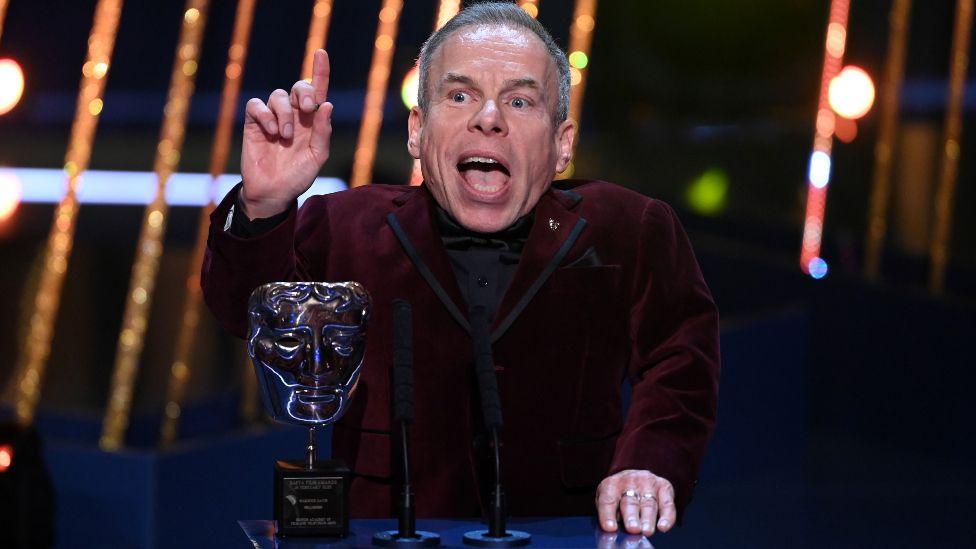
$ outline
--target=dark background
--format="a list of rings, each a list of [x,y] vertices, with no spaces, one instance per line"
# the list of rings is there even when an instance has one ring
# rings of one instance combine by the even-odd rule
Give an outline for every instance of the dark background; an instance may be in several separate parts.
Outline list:
[[[812,145],[828,2],[792,0],[603,0],[596,18],[575,176],[606,179],[669,202],[680,212],[723,316],[724,365],[719,429],[685,527],[659,546],[814,546],[968,546],[976,536],[964,509],[974,509],[972,461],[972,339],[976,332],[976,216],[972,136],[976,83],[968,84],[946,296],[932,297],[926,290],[928,261],[924,251],[906,244],[893,220],[879,284],[867,284],[860,275],[878,117],[877,106],[858,123],[858,137],[850,144],[836,142],[822,253],[831,273],[816,282],[798,269],[808,159]],[[101,418],[142,210],[134,207],[83,206],[43,394],[42,412],[50,417]],[[13,57],[24,67],[27,83],[21,104],[0,119],[0,166],[57,168],[63,164],[95,1],[32,2],[12,0],[0,40],[0,57]],[[183,8],[181,2],[127,2],[124,7],[90,168],[150,171]],[[332,60],[331,99],[336,104],[333,154],[322,175],[349,176],[380,1],[336,1],[327,46]],[[954,1],[914,2],[902,106],[902,127],[932,137],[921,144],[935,167],[944,113]],[[196,208],[173,208],[134,412],[151,418],[159,415],[198,216]],[[16,355],[31,293],[54,205],[22,204],[13,218],[0,224],[0,348],[4,354],[0,382],[6,381]],[[276,87],[288,88],[298,78],[312,0],[259,1],[240,98],[265,97]],[[374,180],[400,185],[408,179],[411,160],[405,149],[406,112],[398,88],[434,21],[436,1],[407,0],[402,15]],[[180,170],[206,172],[236,2],[212,1]],[[200,333],[191,403],[235,398],[243,367],[240,346],[206,320]],[[853,1],[844,63],[864,67],[879,86],[887,42],[889,1]],[[715,215],[698,214],[685,197],[690,184],[707,170],[720,170],[728,179],[727,205]],[[539,19],[565,47],[573,3],[541,0]],[[909,184],[931,198],[937,171],[913,170],[896,162],[894,203]],[[931,203],[923,201],[905,215],[930,219]],[[238,171],[239,123],[227,172]],[[132,432],[130,443],[152,445],[152,436]],[[902,139],[901,152],[920,143]]]

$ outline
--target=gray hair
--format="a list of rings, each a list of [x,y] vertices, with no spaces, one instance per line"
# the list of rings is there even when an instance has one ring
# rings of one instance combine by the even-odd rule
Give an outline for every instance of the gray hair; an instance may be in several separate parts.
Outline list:
[[[507,2],[486,2],[472,5],[461,11],[427,39],[421,49],[419,59],[419,79],[418,102],[421,112],[426,113],[429,103],[429,76],[430,60],[448,37],[456,31],[472,25],[506,25],[530,31],[542,41],[556,67],[558,82],[558,98],[555,116],[555,125],[562,123],[568,115],[570,96],[570,70],[565,52],[557,45],[550,34],[539,22],[513,3]]]

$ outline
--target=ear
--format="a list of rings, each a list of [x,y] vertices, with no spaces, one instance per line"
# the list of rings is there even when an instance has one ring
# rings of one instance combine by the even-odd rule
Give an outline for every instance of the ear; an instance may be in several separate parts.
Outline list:
[[[555,149],[557,156],[556,169],[556,173],[562,172],[569,166],[572,156],[576,133],[576,121],[568,118],[560,124],[555,131]]]
[[[418,106],[411,107],[408,122],[408,137],[407,148],[412,157],[416,159],[420,159],[420,142],[423,126],[423,115]]]

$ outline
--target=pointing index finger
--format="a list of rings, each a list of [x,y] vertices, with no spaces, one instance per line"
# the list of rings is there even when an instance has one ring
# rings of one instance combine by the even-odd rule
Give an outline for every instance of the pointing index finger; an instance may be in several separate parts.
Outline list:
[[[312,77],[311,83],[314,91],[314,96],[316,104],[320,104],[326,101],[330,75],[330,66],[328,54],[324,49],[319,49],[314,52],[313,62]]]

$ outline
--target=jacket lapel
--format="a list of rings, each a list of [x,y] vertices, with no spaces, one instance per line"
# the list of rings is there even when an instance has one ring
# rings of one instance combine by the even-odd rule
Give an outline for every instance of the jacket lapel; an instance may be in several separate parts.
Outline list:
[[[427,189],[416,187],[399,196],[395,201],[401,207],[387,215],[387,221],[411,261],[454,319],[470,334],[470,325],[463,311],[467,309],[458,287],[455,275],[450,265],[449,259],[433,221],[431,200]]]
[[[563,260],[587,223],[573,210],[581,198],[575,193],[550,188],[540,199],[537,205],[534,223],[522,252],[516,272],[495,316],[491,331],[491,339],[494,343],[507,331],[552,273]]]
[[[494,343],[507,331],[570,250],[587,222],[573,210],[581,198],[577,194],[550,188],[540,199],[536,208],[535,221],[521,255],[516,272],[495,316],[491,330],[491,339]],[[460,293],[454,273],[432,217],[432,198],[426,188],[406,192],[394,201],[401,207],[387,215],[387,221],[411,261],[454,319],[470,334],[471,328],[464,312],[467,308]]]

